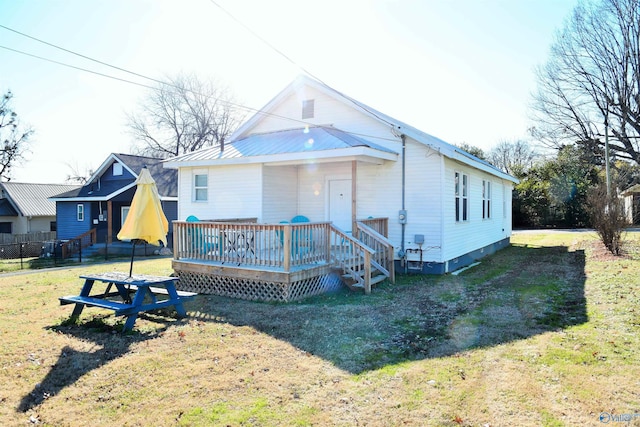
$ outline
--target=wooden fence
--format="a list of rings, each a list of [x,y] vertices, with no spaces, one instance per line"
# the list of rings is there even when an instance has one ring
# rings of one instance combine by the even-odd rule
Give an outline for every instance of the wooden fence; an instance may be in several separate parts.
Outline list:
[[[31,232],[33,233],[19,234],[0,233],[0,245],[15,244],[19,243],[34,242],[40,242],[56,240],[56,232]]]

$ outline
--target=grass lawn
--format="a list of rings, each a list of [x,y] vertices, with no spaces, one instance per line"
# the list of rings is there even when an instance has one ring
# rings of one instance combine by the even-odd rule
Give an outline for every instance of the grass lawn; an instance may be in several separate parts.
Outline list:
[[[601,425],[599,417],[640,413],[640,305],[640,240],[632,234],[624,257],[608,256],[591,233],[514,234],[511,247],[482,260],[481,264],[456,276],[399,276],[396,285],[378,285],[370,296],[344,290],[292,304],[268,304],[201,295],[186,305],[189,318],[177,320],[164,313],[147,314],[137,320],[132,334],[119,333],[124,320],[98,308],[86,308],[77,325],[67,322],[73,306],[59,306],[58,297],[80,292],[80,273],[128,270],[128,263],[91,266],[0,277],[0,425],[95,426],[308,426],[312,425],[365,426],[556,426]],[[170,259],[136,261],[135,273],[170,275]],[[639,416],[624,425],[640,425]]]

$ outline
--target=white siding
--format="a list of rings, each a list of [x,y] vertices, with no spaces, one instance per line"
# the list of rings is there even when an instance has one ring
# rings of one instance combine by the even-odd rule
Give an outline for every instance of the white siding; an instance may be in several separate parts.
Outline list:
[[[444,191],[443,196],[444,245],[443,252],[445,261],[451,260],[508,237],[511,232],[511,183],[496,177],[450,160],[446,158],[445,163]],[[454,175],[456,171],[468,175],[469,179],[469,220],[456,222],[455,217],[454,192]],[[491,203],[491,216],[488,220],[482,218],[482,180],[489,180],[492,186]],[[507,211],[502,210],[506,207]]]
[[[283,166],[273,167],[265,166],[263,169],[263,197],[264,201],[262,217],[262,221],[268,223],[278,223],[284,220],[289,220],[297,214],[298,198],[298,185],[297,178],[298,174],[297,167],[293,166]]]
[[[393,136],[390,126],[382,124],[368,115],[357,107],[347,105],[314,89],[306,87],[302,91],[286,98],[278,107],[271,111],[272,115],[266,115],[256,126],[251,129],[251,133],[263,133],[286,129],[304,128],[304,123],[315,125],[333,126],[344,131],[353,133],[374,143],[390,148],[399,152],[399,138]],[[315,99],[315,114],[314,118],[302,120],[302,100]],[[284,120],[274,116],[290,117],[300,121]]]
[[[298,214],[306,216],[312,221],[328,221],[329,219],[327,206],[328,200],[327,184],[329,179],[344,178],[351,179],[351,162],[341,162],[339,163],[334,163],[312,164],[299,166],[298,173],[298,180],[299,184],[298,193]]]
[[[262,211],[262,200],[261,196],[262,182],[262,165],[241,165],[237,166],[226,166],[211,168],[179,168],[179,189],[178,218],[182,220],[193,214],[200,219],[213,219],[243,217],[261,217]],[[194,171],[208,173],[208,202],[193,202],[192,184]]]
[[[404,249],[417,249],[421,247],[414,243],[414,235],[419,234],[424,235],[423,261],[441,262],[441,227],[440,214],[441,210],[440,183],[441,170],[440,163],[440,155],[425,146],[407,138],[406,145],[405,208],[407,212],[407,223],[405,227]],[[365,218],[369,216],[389,218],[389,237],[394,243],[397,252],[402,246],[402,227],[398,220],[398,213],[402,206],[402,161],[388,162],[381,166],[369,165],[358,165],[358,218]],[[408,254],[408,260],[420,260],[419,252]]]

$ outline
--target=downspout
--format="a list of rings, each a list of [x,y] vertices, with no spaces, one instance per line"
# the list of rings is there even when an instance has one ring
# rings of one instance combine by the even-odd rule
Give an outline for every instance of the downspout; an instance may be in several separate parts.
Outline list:
[[[401,134],[400,137],[402,141],[402,187],[401,191],[402,195],[402,205],[401,207],[403,213],[404,211],[406,215],[405,198],[405,192],[406,170],[406,138],[404,134]],[[406,217],[401,222],[401,257],[404,258],[406,253],[405,250],[405,235],[406,221]]]

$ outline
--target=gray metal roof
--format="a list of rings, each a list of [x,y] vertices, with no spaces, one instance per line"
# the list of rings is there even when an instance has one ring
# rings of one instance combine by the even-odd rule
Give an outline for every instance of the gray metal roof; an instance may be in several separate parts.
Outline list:
[[[171,161],[192,161],[228,159],[270,155],[279,155],[285,153],[310,153],[328,150],[336,150],[357,147],[365,147],[389,153],[398,154],[393,151],[359,137],[331,127],[310,127],[306,128],[292,129],[260,134],[254,134],[234,141],[225,145],[223,150],[218,146],[193,152],[171,159]]]
[[[10,200],[20,215],[27,217],[48,216],[56,216],[56,203],[48,199],[50,197],[79,188],[75,185],[55,184],[40,184],[9,182],[0,183],[3,190],[3,196]]]

